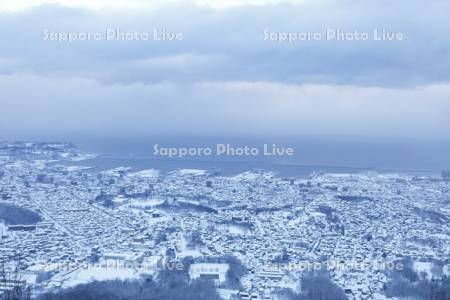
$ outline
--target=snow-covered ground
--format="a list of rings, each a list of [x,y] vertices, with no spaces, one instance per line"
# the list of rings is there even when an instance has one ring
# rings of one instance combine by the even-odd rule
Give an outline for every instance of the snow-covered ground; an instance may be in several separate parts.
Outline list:
[[[63,282],[61,287],[66,288],[75,286],[79,284],[88,283],[94,281],[101,281],[118,279],[122,280],[129,279],[135,279],[139,278],[139,273],[135,269],[127,267],[110,269],[112,267],[92,265],[88,265],[77,270],[61,278]]]
[[[144,178],[155,178],[159,177],[161,171],[153,169],[147,169],[149,170],[144,170],[136,172],[129,174],[129,176]]]

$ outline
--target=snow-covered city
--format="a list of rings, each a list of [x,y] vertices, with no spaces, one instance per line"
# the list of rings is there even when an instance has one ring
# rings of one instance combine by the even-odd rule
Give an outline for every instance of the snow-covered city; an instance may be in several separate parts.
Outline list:
[[[329,174],[318,172],[304,178],[282,178],[273,173],[253,170],[234,176],[221,176],[219,171],[181,169],[166,173],[154,169],[139,170],[123,167],[96,172],[84,161],[97,155],[84,153],[69,143],[21,143],[0,143],[0,233],[1,237],[0,256],[4,265],[20,263],[17,281],[29,287],[32,295],[54,292],[94,281],[117,280],[155,280],[161,271],[185,271],[191,280],[202,278],[211,279],[219,297],[223,299],[284,299],[286,293],[295,293],[302,289],[302,277],[313,272],[325,272],[333,286],[342,290],[349,299],[387,299],[390,285],[395,281],[391,275],[409,268],[424,278],[439,280],[450,274],[450,180],[445,172],[441,176],[421,176],[367,172],[359,174]],[[9,282],[2,282],[0,287],[7,290]]]

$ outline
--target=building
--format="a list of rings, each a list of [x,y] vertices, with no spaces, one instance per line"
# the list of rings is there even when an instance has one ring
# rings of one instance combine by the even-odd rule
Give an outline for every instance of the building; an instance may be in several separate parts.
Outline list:
[[[230,265],[223,263],[197,263],[190,266],[189,274],[191,279],[196,279],[200,278],[209,279],[213,280],[216,285],[220,285],[226,281],[226,275]]]

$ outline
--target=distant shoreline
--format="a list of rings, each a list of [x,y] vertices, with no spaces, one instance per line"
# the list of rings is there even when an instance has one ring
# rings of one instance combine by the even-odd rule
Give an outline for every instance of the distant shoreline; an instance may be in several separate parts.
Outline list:
[[[120,167],[129,167],[138,171],[148,169],[156,169],[166,173],[179,169],[201,169],[211,171],[216,171],[220,170],[220,174],[226,176],[232,176],[247,171],[258,169],[273,172],[282,177],[295,177],[299,178],[306,177],[315,172],[342,173],[355,174],[372,171],[382,173],[401,173],[415,175],[439,175],[440,171],[436,170],[427,170],[405,169],[343,166],[309,165],[290,163],[274,162],[270,162],[259,160],[214,160],[192,159],[177,159],[138,157],[128,157],[103,155],[92,159],[88,159],[81,161],[61,161],[49,163],[55,165],[59,164],[68,165],[79,165],[92,167],[87,171],[94,172],[99,172]]]

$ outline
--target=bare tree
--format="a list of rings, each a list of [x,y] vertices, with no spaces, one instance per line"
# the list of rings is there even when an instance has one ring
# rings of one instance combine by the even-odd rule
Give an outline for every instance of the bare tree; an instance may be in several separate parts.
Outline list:
[[[0,258],[0,300],[27,300],[31,299],[31,289],[22,278],[22,271],[24,266],[23,261],[23,255],[19,252],[11,253]],[[3,243],[2,238],[0,235],[0,247]]]

